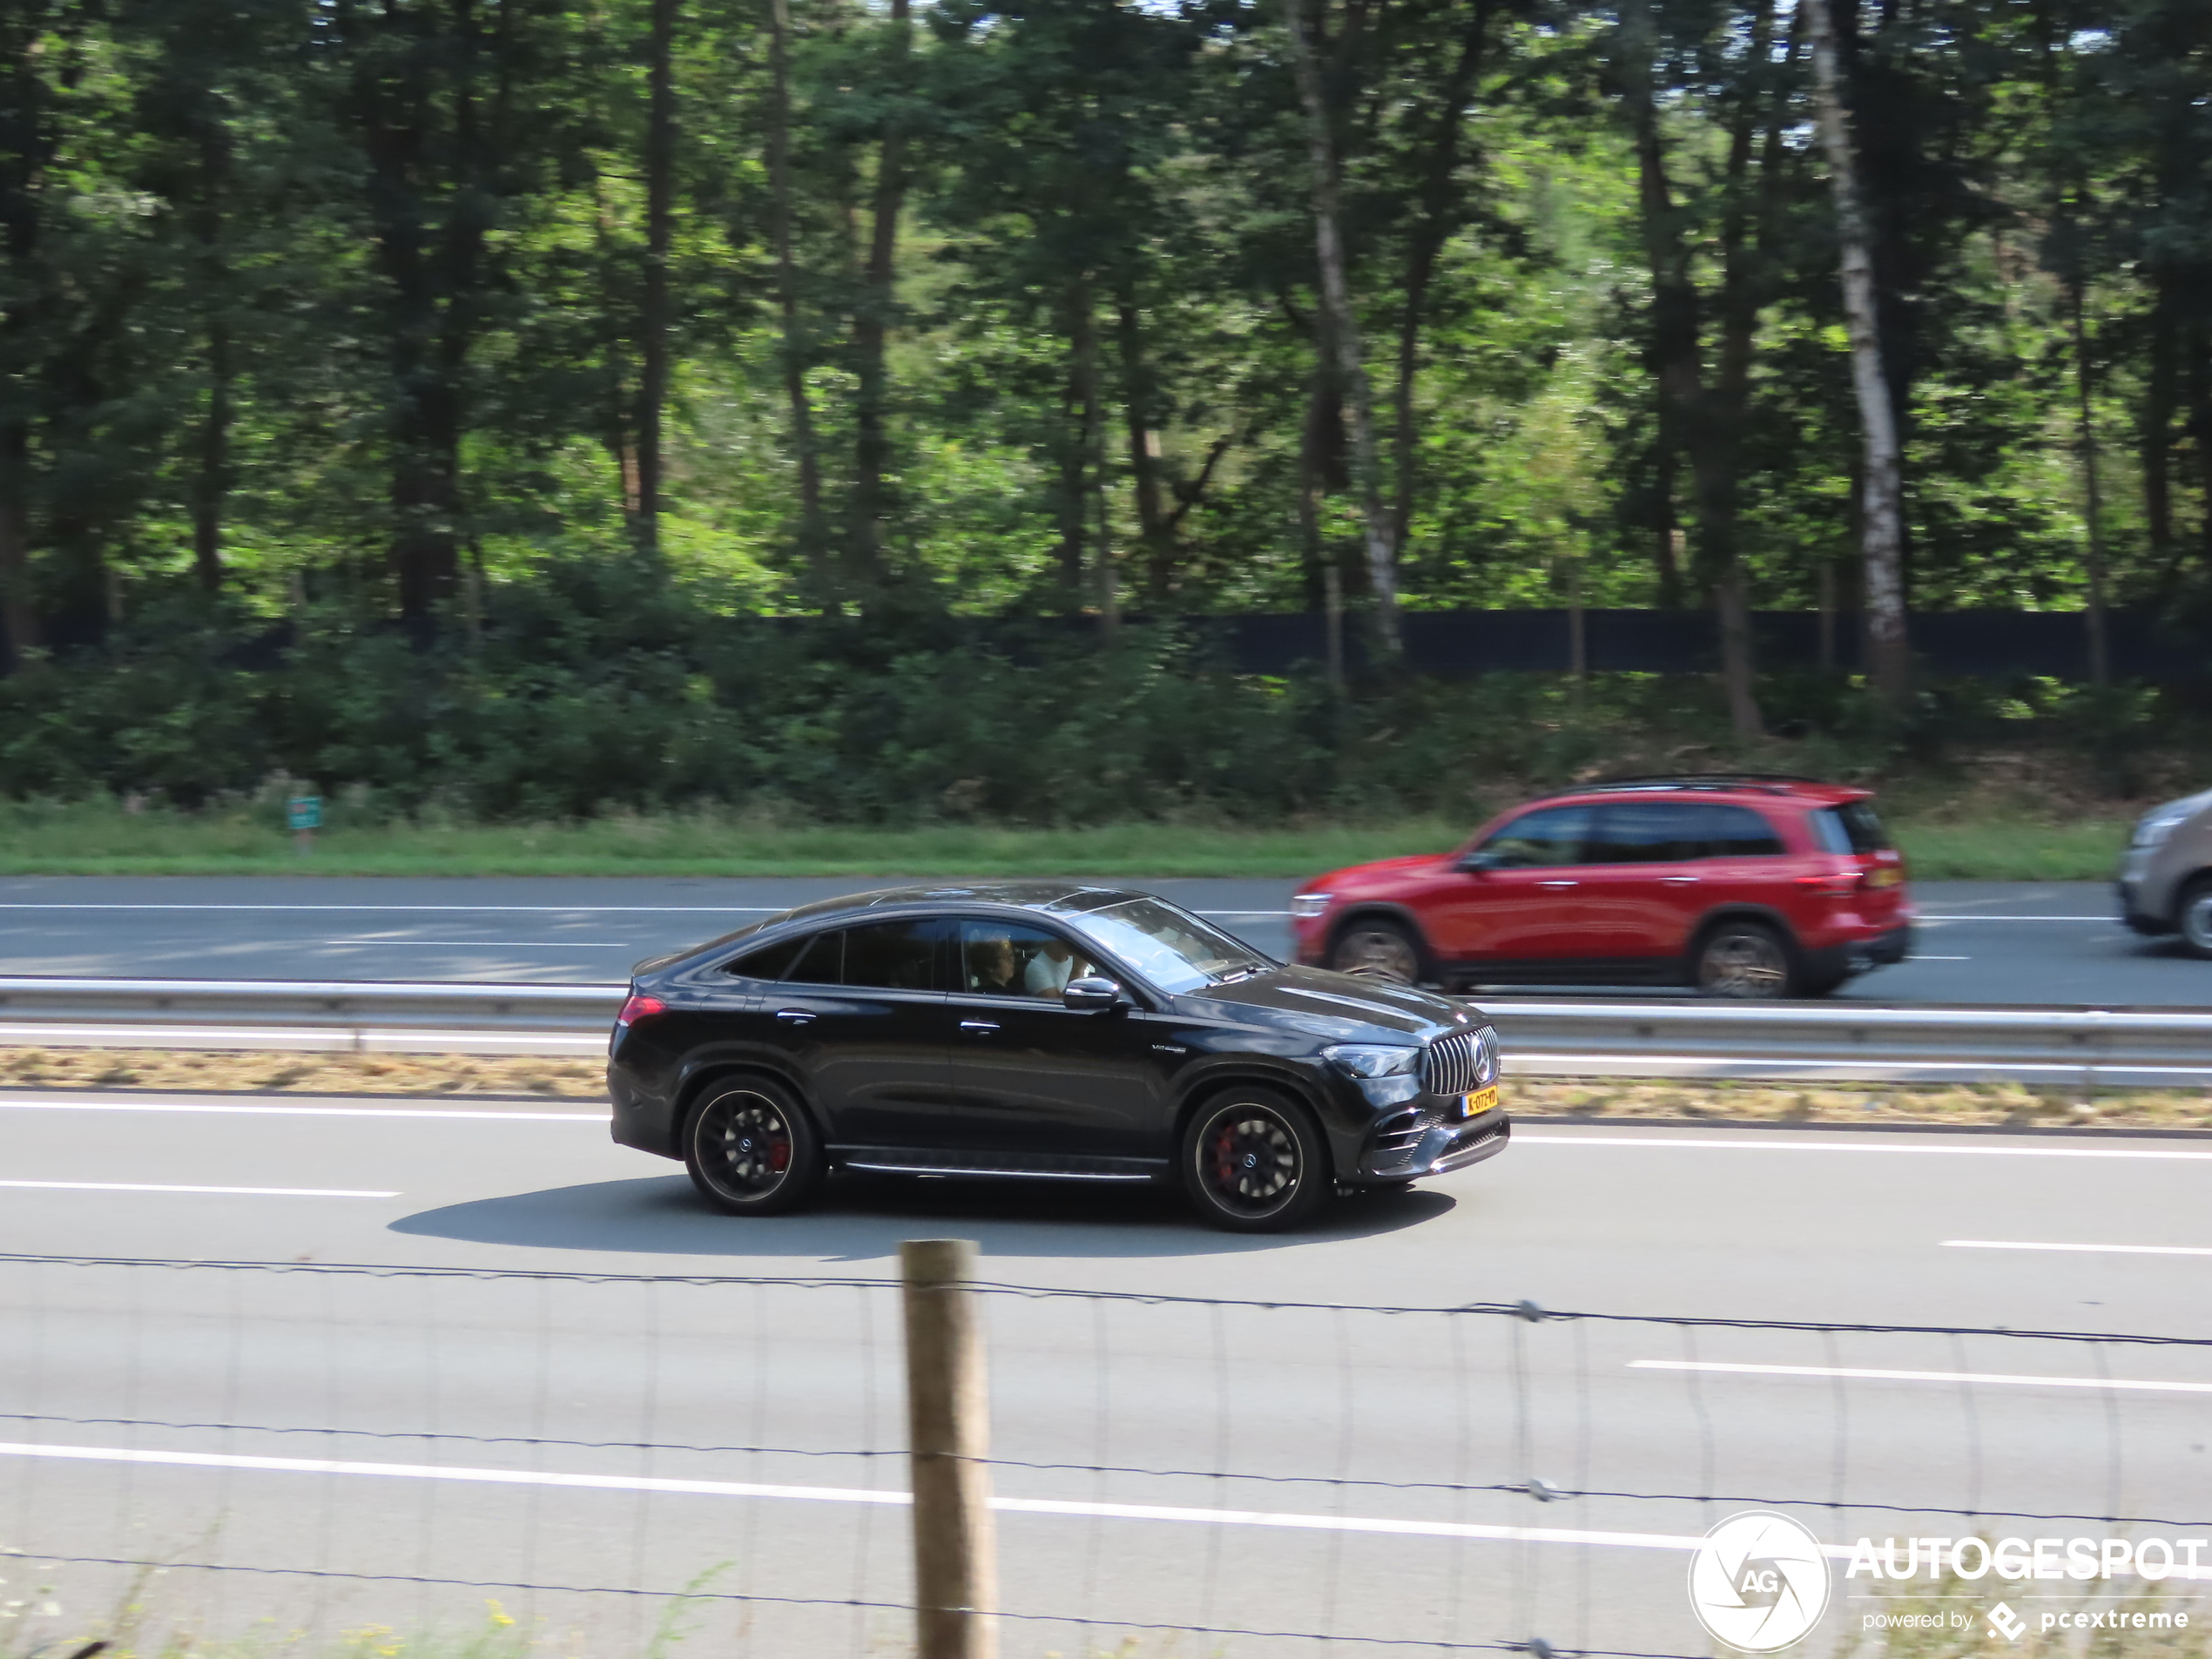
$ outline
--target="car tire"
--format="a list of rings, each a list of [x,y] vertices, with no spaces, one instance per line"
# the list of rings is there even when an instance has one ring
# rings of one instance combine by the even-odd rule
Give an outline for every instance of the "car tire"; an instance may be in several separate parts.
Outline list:
[[[2194,956],[2212,960],[2212,876],[2198,876],[2185,886],[2175,906],[2175,926],[2185,948]]]
[[[1313,1217],[1333,1193],[1334,1183],[1327,1146],[1309,1111],[1274,1089],[1239,1085],[1214,1096],[1194,1113],[1183,1138],[1178,1165],[1186,1196],[1207,1224],[1227,1231],[1258,1233],[1291,1230]]]
[[[1777,1000],[1799,994],[1800,968],[1790,942],[1776,927],[1758,921],[1748,918],[1723,920],[1704,930],[1691,957],[1691,982],[1701,995],[1744,1000]]]
[[[1410,927],[1383,916],[1355,918],[1339,931],[1331,948],[1329,966],[1338,972],[1414,987],[1427,980],[1426,951]]]
[[[819,1137],[803,1107],[783,1088],[765,1079],[748,1077],[711,1083],[687,1116],[681,1143],[685,1163],[694,1185],[709,1204],[727,1215],[766,1216],[788,1212],[811,1199],[825,1177],[826,1163]]]

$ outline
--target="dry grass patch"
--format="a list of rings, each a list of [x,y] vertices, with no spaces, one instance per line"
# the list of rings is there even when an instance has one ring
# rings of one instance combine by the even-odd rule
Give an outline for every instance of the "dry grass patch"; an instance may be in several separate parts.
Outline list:
[[[1612,1079],[1507,1079],[1507,1105],[1516,1118],[1549,1117],[1588,1120],[1710,1120],[1867,1127],[1933,1124],[2018,1128],[2102,1127],[2161,1129],[2212,1129],[2212,1091],[2054,1088],[2006,1082],[1945,1085],[1832,1084]]]
[[[421,1096],[472,1096],[601,1100],[606,1097],[604,1062],[547,1057],[420,1055],[302,1054],[238,1051],[83,1050],[24,1048],[0,1050],[0,1088],[84,1089]]]

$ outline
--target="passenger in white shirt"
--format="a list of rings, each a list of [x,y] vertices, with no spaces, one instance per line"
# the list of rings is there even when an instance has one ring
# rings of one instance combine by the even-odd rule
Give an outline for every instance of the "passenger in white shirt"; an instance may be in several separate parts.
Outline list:
[[[1023,974],[1025,992],[1036,997],[1060,997],[1071,978],[1082,976],[1076,973],[1076,962],[1068,944],[1055,937],[1050,938],[1030,957]]]

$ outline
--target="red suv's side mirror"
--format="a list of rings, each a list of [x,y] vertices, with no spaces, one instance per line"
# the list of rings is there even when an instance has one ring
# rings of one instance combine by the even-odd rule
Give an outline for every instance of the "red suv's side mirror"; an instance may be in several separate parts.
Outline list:
[[[1503,867],[1503,859],[1499,853],[1487,850],[1478,850],[1460,860],[1457,868],[1463,873],[1480,873]]]

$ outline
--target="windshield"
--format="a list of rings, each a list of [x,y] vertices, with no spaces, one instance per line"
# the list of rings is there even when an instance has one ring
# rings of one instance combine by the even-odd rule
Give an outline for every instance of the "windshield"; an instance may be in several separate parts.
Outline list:
[[[1064,920],[1102,949],[1128,963],[1153,984],[1171,994],[1180,994],[1272,968],[1273,961],[1187,912],[1157,899],[1136,897],[1094,911],[1064,913]]]

